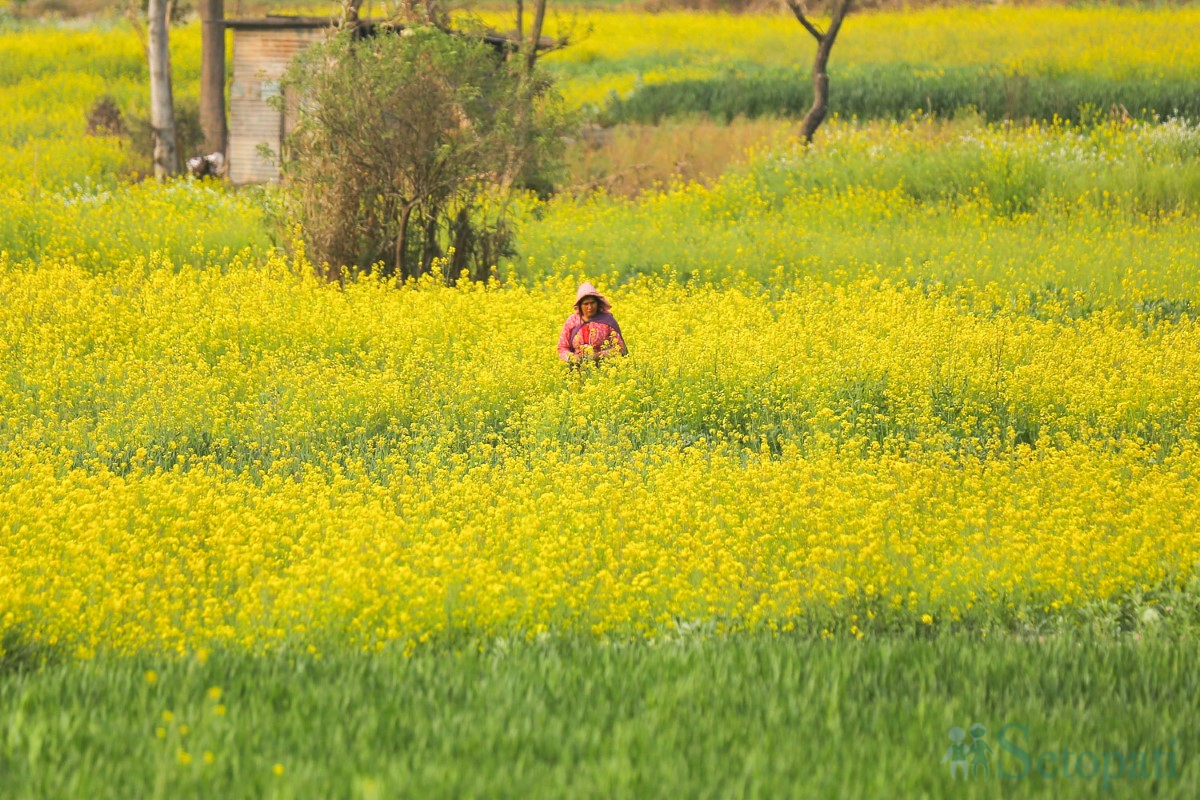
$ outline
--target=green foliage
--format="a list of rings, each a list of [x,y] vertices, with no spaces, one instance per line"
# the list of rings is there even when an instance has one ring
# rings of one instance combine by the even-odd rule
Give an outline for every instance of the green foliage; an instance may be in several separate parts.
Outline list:
[[[1021,762],[999,746],[999,730],[1007,723],[1028,726],[1028,738],[1011,731],[1008,739],[1026,751],[1149,751],[1174,749],[1176,778],[1114,779],[1113,796],[1191,797],[1200,791],[1194,753],[1200,742],[1200,682],[1193,664],[1200,654],[1194,639],[1070,636],[981,639],[960,637],[816,643],[789,637],[712,638],[681,625],[677,639],[627,647],[587,641],[466,643],[405,658],[396,653],[256,656],[217,652],[207,657],[114,659],[55,666],[0,682],[0,713],[7,720],[0,761],[9,798],[242,797],[813,797],[921,796],[934,798],[991,797],[1004,788],[1026,797],[1096,797],[1103,778],[1043,779],[1039,775],[963,783],[940,762],[950,727],[983,723],[993,750],[992,768],[1019,775]]]
[[[1097,74],[1011,74],[992,67],[953,67],[934,69],[897,64],[830,69],[830,112],[841,117],[904,119],[915,112],[950,118],[968,111],[990,120],[1062,120],[1086,123],[1112,114],[1143,119],[1178,117],[1200,119],[1200,86],[1190,78],[1148,74],[1117,79]],[[807,70],[752,68],[715,78],[692,79],[643,85],[626,98],[611,96],[600,117],[607,123],[636,122],[656,124],[666,118],[703,114],[726,120],[737,117],[802,116],[812,103],[812,84]]]
[[[362,269],[381,262],[386,272],[414,278],[430,270],[434,261],[448,255],[450,276],[469,268],[476,278],[485,278],[501,256],[511,255],[505,213],[507,192],[520,177],[531,175],[560,149],[560,118],[554,115],[550,84],[537,76],[527,77],[479,39],[416,27],[398,35],[384,34],[358,41],[346,33],[304,53],[288,73],[286,94],[297,113],[297,125],[283,153],[285,174],[296,199],[295,210],[315,259],[337,270],[344,265]]]
[[[571,268],[610,272],[622,278],[648,273],[716,281],[748,278],[775,288],[809,277],[838,284],[864,275],[910,281],[930,280],[954,287],[1023,287],[1009,298],[1015,307],[1030,310],[1021,293],[1052,283],[1070,293],[1082,292],[1087,302],[1131,310],[1136,302],[1158,298],[1200,303],[1190,253],[1200,248],[1196,218],[1200,193],[1200,126],[1179,119],[1157,124],[1037,125],[1024,128],[965,120],[946,123],[921,118],[894,124],[833,123],[811,147],[785,146],[756,154],[747,167],[730,172],[710,186],[677,184],[632,200],[599,194],[583,199],[562,197],[533,207],[521,223],[515,272],[529,279]]]

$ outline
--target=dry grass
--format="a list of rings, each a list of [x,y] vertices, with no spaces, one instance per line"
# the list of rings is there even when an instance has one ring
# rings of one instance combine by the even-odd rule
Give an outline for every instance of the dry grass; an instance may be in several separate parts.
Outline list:
[[[732,165],[742,162],[748,151],[781,142],[796,132],[796,121],[768,119],[738,119],[729,124],[705,120],[669,122],[658,126],[622,125],[607,129],[588,128],[568,147],[566,188],[579,194],[602,189],[611,194],[634,196],[648,189],[676,181],[693,181],[706,184]]]

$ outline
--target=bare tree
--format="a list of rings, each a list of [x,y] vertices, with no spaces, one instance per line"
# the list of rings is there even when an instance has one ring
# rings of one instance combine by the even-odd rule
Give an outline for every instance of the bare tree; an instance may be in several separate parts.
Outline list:
[[[823,31],[809,19],[807,12],[798,0],[786,0],[787,4],[799,22],[817,40],[817,48],[813,65],[812,76],[814,93],[812,105],[801,122],[801,134],[807,144],[811,144],[814,133],[823,122],[828,112],[829,84],[827,65],[832,49],[843,21],[852,4],[852,0],[832,0],[833,6],[829,28]]]
[[[225,153],[227,133],[224,92],[225,58],[224,0],[201,0],[199,8],[202,26],[202,71],[200,93],[200,120],[205,139],[205,153]]]
[[[150,81],[151,124],[154,142],[154,173],[156,178],[163,179],[178,172],[178,160],[171,78],[168,30],[169,0],[149,0],[148,11],[148,54]]]

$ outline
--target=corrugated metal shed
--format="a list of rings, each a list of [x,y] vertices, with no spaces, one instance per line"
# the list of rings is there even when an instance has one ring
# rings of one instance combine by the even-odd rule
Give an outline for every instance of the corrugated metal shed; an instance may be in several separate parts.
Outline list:
[[[279,177],[278,157],[284,137],[291,125],[284,112],[268,102],[280,94],[280,81],[294,57],[307,47],[327,36],[331,28],[329,18],[280,17],[254,20],[227,20],[225,26],[233,30],[233,69],[229,108],[228,175],[234,184],[272,181]],[[265,147],[273,156],[265,157],[262,151]]]

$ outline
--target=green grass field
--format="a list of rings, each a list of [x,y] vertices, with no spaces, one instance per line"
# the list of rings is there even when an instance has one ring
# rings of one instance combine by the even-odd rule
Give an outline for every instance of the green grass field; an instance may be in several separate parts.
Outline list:
[[[217,652],[202,660],[123,659],[52,665],[30,673],[6,672],[0,687],[1,776],[6,797],[170,798],[615,797],[1192,797],[1200,790],[1196,753],[1200,706],[1195,643],[1158,639],[1116,641],[1076,636],[985,641],[957,637],[824,643],[795,639],[689,637],[648,646],[552,641],[426,652],[407,659],[399,654],[253,657]],[[984,724],[993,753],[990,779],[951,780],[944,755],[950,728]]]

